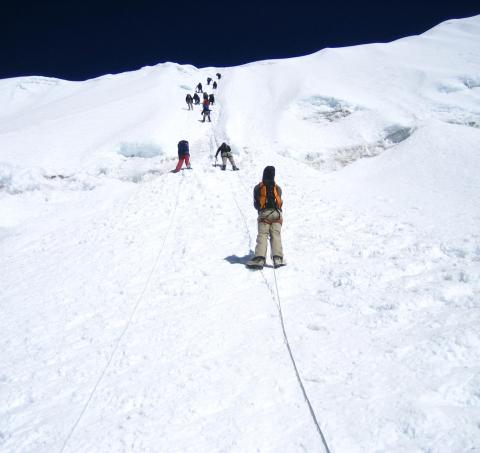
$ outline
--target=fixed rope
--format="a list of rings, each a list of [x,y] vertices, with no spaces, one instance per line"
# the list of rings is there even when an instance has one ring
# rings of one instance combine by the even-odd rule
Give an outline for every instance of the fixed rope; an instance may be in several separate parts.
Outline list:
[[[64,441],[59,453],[63,453],[67,445],[73,434],[87,410],[96,392],[98,387],[110,366],[119,346],[133,319],[148,288],[152,277],[157,267],[171,229],[174,221],[179,199],[180,189],[184,178],[181,177],[177,190],[174,207],[170,219],[168,226],[161,245],[157,254],[153,265],[143,288],[135,304],[125,325],[117,339],[108,360],[87,399],[80,413]]]
[[[276,294],[276,303],[279,314],[280,319],[285,343],[300,387],[312,418],[318,432],[320,436],[325,449],[326,453],[330,453],[330,450],[326,441],[326,439],[323,433],[305,388],[297,367],[290,345],[286,331],[282,310],[281,305],[281,301],[278,287],[276,271],[274,268],[274,278]]]

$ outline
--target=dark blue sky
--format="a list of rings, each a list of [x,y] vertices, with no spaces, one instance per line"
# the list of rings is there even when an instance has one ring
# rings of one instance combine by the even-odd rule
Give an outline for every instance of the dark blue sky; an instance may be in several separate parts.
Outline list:
[[[297,56],[311,53],[326,47],[336,47],[375,42],[387,42],[401,37],[421,33],[447,19],[466,17],[480,13],[480,1],[407,0],[392,2],[387,0],[339,1],[270,0],[204,1],[137,0],[97,1],[86,0],[40,1],[20,0],[3,3],[0,21],[0,78],[28,75],[41,75],[76,80],[82,80],[109,73],[117,73],[167,61],[198,66],[231,66],[264,59]]]

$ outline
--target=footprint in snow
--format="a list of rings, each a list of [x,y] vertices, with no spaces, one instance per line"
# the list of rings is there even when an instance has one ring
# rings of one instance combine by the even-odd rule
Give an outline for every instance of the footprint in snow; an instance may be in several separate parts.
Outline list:
[[[328,333],[328,330],[324,327],[317,324],[311,323],[309,323],[306,327],[310,330],[317,332],[323,332]]]

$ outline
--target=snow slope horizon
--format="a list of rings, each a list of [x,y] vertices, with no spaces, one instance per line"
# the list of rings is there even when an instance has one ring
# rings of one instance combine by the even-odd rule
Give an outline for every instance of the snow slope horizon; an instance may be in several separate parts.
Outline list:
[[[3,451],[173,451],[302,451],[321,451],[321,445],[296,382],[283,344],[275,302],[281,302],[290,343],[308,394],[332,452],[388,451],[429,452],[475,451],[480,442],[480,342],[478,309],[480,298],[479,184],[480,160],[480,16],[445,22],[421,35],[388,43],[324,50],[308,56],[223,68],[211,124],[198,123],[199,111],[187,112],[184,95],[217,70],[168,63],[78,83],[35,77],[0,80],[0,191],[1,297],[0,446]],[[269,269],[259,275],[246,272],[240,267],[252,249],[256,226],[250,192],[267,164],[274,164],[285,195],[284,245],[289,265],[274,276]],[[211,165],[215,148],[223,139],[231,143],[241,174],[219,172]],[[176,143],[184,137],[191,142],[193,173],[168,174],[176,160]]]
[[[370,63],[383,60],[380,68],[391,76],[393,71],[400,69],[390,62],[384,60],[386,51],[392,54],[394,61],[396,51],[401,50],[403,72],[411,71],[415,77],[410,77],[417,90],[425,87],[421,86],[421,65],[426,53],[434,63],[443,62],[445,57],[449,57],[449,63],[440,65],[438,73],[444,79],[437,82],[438,86],[428,86],[427,96],[434,95],[450,94],[480,87],[480,77],[475,72],[477,62],[472,58],[472,75],[465,74],[459,77],[449,77],[449,72],[456,75],[457,69],[446,71],[445,66],[453,66],[456,62],[463,63],[463,54],[452,53],[447,46],[438,46],[444,43],[446,36],[465,47],[464,51],[476,49],[475,42],[466,31],[478,31],[478,15],[468,19],[460,19],[447,21],[418,36],[404,38],[385,44],[369,44],[344,48],[324,49],[310,55],[280,60],[267,60],[224,69],[239,72],[254,67],[257,71],[261,71],[262,66],[267,66],[265,73],[271,72],[268,67],[272,65],[288,71],[289,78],[295,78],[287,84],[296,92],[307,91],[305,84],[310,92],[313,88],[327,91],[331,94],[312,99],[304,99],[313,110],[311,119],[318,123],[323,120],[332,121],[362,111],[366,104],[373,109],[383,106],[378,95],[372,99],[372,94],[378,94],[362,84],[366,79],[370,85],[369,78],[359,77],[362,81],[357,87],[353,80],[357,73],[371,69],[354,64],[364,59],[364,54],[368,54]],[[21,112],[21,126],[24,130],[22,122],[26,120],[35,121],[45,113],[41,109],[47,97],[47,106],[57,103],[66,97],[71,98],[60,106],[69,112],[68,118],[75,117],[80,113],[83,106],[87,106],[90,111],[93,107],[96,121],[101,121],[105,116],[90,104],[96,93],[101,92],[105,96],[105,91],[110,93],[104,103],[115,103],[120,108],[125,108],[124,98],[131,100],[149,89],[149,95],[169,95],[161,90],[162,79],[178,71],[191,77],[194,73],[211,72],[215,68],[206,68],[198,69],[191,65],[182,65],[168,62],[120,74],[102,76],[82,82],[72,82],[58,79],[34,76],[0,80],[0,98],[5,107],[1,113],[2,126],[1,133],[6,134],[15,130],[17,111],[20,107],[26,110]],[[378,131],[372,131],[371,137],[362,137],[363,145],[374,146],[382,145],[378,140],[404,140],[409,134],[408,126],[404,132],[396,130],[395,125],[390,125],[383,137],[377,137]],[[458,120],[460,124],[468,124],[474,127],[480,127],[478,120],[478,111],[474,111],[472,118],[449,118],[450,121]],[[386,94],[394,81],[382,76],[382,84],[377,91]],[[402,106],[397,115],[408,123],[412,122],[412,111],[407,111],[404,119],[401,114],[409,107]],[[405,51],[413,39],[415,43],[417,54],[405,56]],[[83,137],[88,130],[88,126],[83,126],[83,117],[79,117],[76,124],[82,126],[77,133]],[[173,96],[161,98],[164,106],[170,106],[177,97]],[[289,94],[277,89],[275,97],[289,101]],[[341,90],[343,97],[351,96],[357,98],[354,103],[334,96]],[[52,118],[47,118],[50,122],[67,115],[61,110],[57,110]],[[249,94],[237,89],[237,96],[245,98]],[[130,91],[122,94],[121,99],[116,99],[124,87],[128,87]],[[322,146],[327,148],[333,145],[328,138]],[[169,120],[169,126],[178,122],[178,116]],[[318,68],[328,73],[328,77],[317,73]],[[416,112],[417,119],[421,119],[425,112]],[[253,114],[252,121],[246,123],[246,128],[250,128],[255,118]],[[18,152],[18,144],[7,156]],[[364,89],[368,101],[361,100]],[[340,125],[349,132],[348,125],[344,122]],[[142,82],[140,89],[135,87],[135,83]],[[8,150],[8,137],[1,137],[7,140],[5,146]],[[246,113],[241,109],[238,116],[242,116]],[[347,73],[345,80],[341,80],[342,74]],[[291,121],[291,117],[287,116],[283,121]],[[104,90],[104,81],[108,86],[108,90]],[[422,105],[414,102],[416,109]],[[437,69],[427,65],[428,70]],[[403,73],[398,78],[404,81]],[[143,83],[145,78],[149,79],[147,84]],[[52,150],[48,147],[48,154],[52,154]],[[117,119],[108,117],[111,122]],[[326,130],[319,130],[323,135]],[[338,136],[337,130],[332,135]],[[48,99],[47,94],[54,95]],[[156,102],[151,103],[160,108]],[[373,70],[378,72],[377,65]],[[393,108],[390,102],[388,109]],[[438,105],[445,108],[449,105]],[[273,119],[279,115],[271,115]],[[376,140],[372,144],[367,141]],[[73,107],[73,112],[67,109]],[[56,141],[50,136],[50,141]],[[314,156],[308,156],[314,161]],[[433,56],[431,52],[439,54]],[[152,139],[158,138],[154,134]],[[183,90],[188,87],[184,84]],[[389,86],[384,86],[387,81]]]

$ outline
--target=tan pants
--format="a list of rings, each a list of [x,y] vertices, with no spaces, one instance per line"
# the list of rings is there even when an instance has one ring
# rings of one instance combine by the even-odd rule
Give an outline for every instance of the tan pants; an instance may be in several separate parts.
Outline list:
[[[258,220],[258,231],[255,252],[255,256],[266,257],[268,243],[268,239],[270,238],[271,256],[279,256],[283,258],[283,252],[281,240],[281,231],[282,223],[281,225],[282,213],[274,209],[266,209],[259,212]]]
[[[227,159],[227,157],[230,162],[233,168],[234,167],[236,166],[235,163],[233,156],[231,152],[227,152],[229,153],[222,153],[222,155],[221,155],[223,167],[226,168]]]

